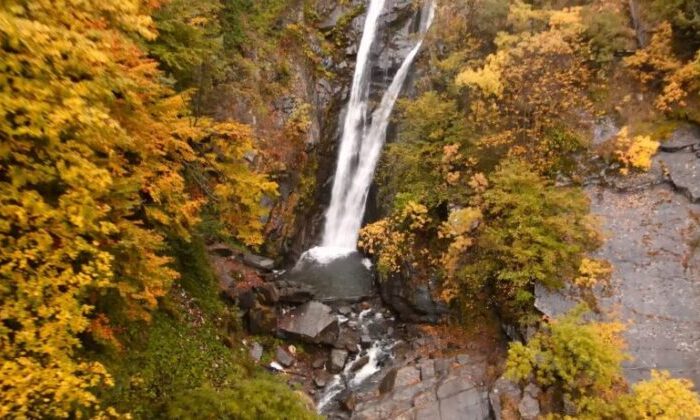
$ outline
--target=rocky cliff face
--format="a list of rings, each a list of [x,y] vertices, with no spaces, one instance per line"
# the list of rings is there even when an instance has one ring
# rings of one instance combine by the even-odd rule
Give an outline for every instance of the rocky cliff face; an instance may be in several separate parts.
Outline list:
[[[686,126],[679,129],[663,143],[649,172],[626,177],[612,177],[590,186],[586,190],[591,200],[593,213],[601,219],[606,241],[597,256],[612,262],[614,270],[609,287],[599,287],[594,291],[602,317],[616,318],[629,324],[625,334],[629,352],[634,358],[625,365],[626,376],[633,382],[647,378],[651,369],[668,370],[675,376],[689,378],[700,385],[700,227],[700,128],[693,126]],[[549,316],[561,314],[576,304],[575,292],[571,290],[553,293],[542,288],[537,291],[537,307]]]

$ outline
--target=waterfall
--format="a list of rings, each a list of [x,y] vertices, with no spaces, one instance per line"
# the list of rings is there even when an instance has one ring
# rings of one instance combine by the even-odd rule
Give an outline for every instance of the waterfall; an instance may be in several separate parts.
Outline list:
[[[364,215],[368,193],[385,140],[390,116],[414,60],[422,45],[424,34],[431,25],[435,11],[435,4],[432,0],[424,8],[421,18],[421,38],[405,58],[378,106],[372,114],[369,125],[367,116],[369,93],[369,61],[371,48],[376,36],[378,21],[386,0],[371,0],[358,53],[350,100],[344,124],[330,206],[327,211],[322,246],[333,253],[354,251]]]

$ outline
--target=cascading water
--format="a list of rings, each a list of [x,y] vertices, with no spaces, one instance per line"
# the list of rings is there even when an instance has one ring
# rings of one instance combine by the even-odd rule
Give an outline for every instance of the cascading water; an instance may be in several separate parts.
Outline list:
[[[423,36],[432,23],[435,5],[432,1],[424,8],[421,25],[421,38],[406,57],[383,97],[381,102],[372,115],[370,125],[367,118],[369,91],[369,65],[370,51],[376,36],[379,17],[384,6],[385,0],[370,0],[370,5],[359,50],[349,105],[344,124],[330,206],[327,211],[322,246],[327,252],[313,251],[317,254],[341,254],[354,251],[365,210],[368,193],[373,176],[385,139],[390,116],[413,62],[423,43]]]
[[[353,167],[356,160],[362,161],[362,157],[358,154],[358,150],[363,141],[367,125],[367,115],[369,95],[370,73],[369,63],[372,46],[375,40],[380,16],[385,4],[385,0],[370,0],[362,37],[358,50],[357,58],[350,98],[344,123],[332,193],[332,199],[331,204],[326,214],[326,222],[324,232],[323,247],[347,248],[354,249],[356,244],[339,240],[340,226],[346,222],[347,209],[345,199],[350,194],[351,180],[356,169]]]

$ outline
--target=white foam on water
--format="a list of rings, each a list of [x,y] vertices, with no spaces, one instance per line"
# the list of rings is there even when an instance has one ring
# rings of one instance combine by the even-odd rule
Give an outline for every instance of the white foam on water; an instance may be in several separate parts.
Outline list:
[[[348,256],[356,252],[356,248],[336,247],[332,247],[319,246],[310,249],[303,253],[295,266],[295,270],[299,268],[306,262],[314,262],[321,265],[325,265],[330,263],[335,260]]]

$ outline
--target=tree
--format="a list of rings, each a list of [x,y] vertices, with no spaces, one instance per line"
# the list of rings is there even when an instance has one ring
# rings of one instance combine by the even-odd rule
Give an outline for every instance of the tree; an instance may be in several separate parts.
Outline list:
[[[547,324],[526,344],[517,342],[510,344],[507,365],[507,375],[516,380],[525,380],[532,377],[540,385],[558,387],[568,394],[577,398],[603,393],[622,381],[622,373],[620,363],[628,357],[622,351],[623,342],[620,337],[622,326],[616,323],[587,322],[582,319],[586,310],[585,306],[579,306],[566,315]]]
[[[525,344],[515,342],[509,346],[506,375],[517,381],[534,380],[538,385],[562,392],[576,407],[575,418],[590,419],[622,419],[629,420],[695,418],[700,415],[700,398],[692,389],[692,384],[689,380],[672,378],[668,372],[651,371],[651,379],[637,383],[629,391],[622,376],[621,362],[630,357],[623,352],[624,342],[621,337],[622,325],[618,323],[608,323],[585,320],[586,306],[579,306],[567,314],[548,322]]]
[[[558,188],[534,171],[530,165],[514,160],[509,160],[502,163],[489,178],[489,186],[479,198],[484,222],[474,235],[471,248],[462,254],[462,268],[454,272],[462,291],[452,295],[461,294],[466,301],[485,286],[494,288],[493,295],[504,317],[511,321],[527,321],[523,316],[528,314],[532,308],[534,284],[539,283],[550,288],[562,287],[564,280],[576,277],[585,253],[596,248],[600,240],[594,222],[588,215],[588,200],[582,192],[574,188]]]
[[[274,188],[263,176],[255,175],[241,156],[253,146],[246,131],[187,118],[186,101],[164,85],[156,62],[146,57],[136,40],[154,40],[155,32],[149,15],[151,2],[127,0],[117,2],[72,1],[63,8],[48,0],[18,0],[0,9],[0,32],[3,66],[0,72],[0,249],[0,363],[0,417],[68,417],[80,410],[98,414],[111,412],[102,408],[90,389],[112,383],[101,364],[80,360],[76,354],[90,325],[99,330],[105,325],[94,309],[105,294],[114,295],[130,319],[146,319],[177,277],[165,252],[164,236],[174,235],[186,238],[199,219],[199,211],[206,200],[183,177],[184,167],[197,163],[222,176],[213,180],[228,183],[222,187],[212,185],[229,210],[238,235],[244,242],[259,243],[261,206],[256,199]]]

